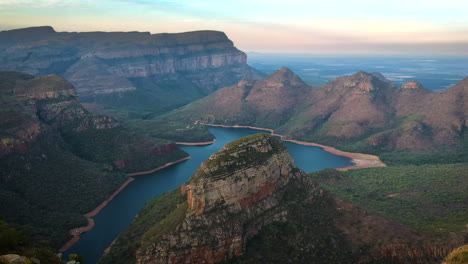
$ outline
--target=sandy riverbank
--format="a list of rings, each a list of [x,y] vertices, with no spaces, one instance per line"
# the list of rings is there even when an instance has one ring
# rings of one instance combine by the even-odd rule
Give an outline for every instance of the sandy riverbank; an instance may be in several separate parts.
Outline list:
[[[96,216],[101,210],[135,179],[131,177],[126,181],[110,196],[98,206],[93,210],[84,215],[87,219],[88,223],[87,226],[72,229],[70,232],[72,238],[59,249],[60,253],[64,252],[68,250],[77,242],[78,242],[82,233],[90,231],[94,227],[95,223],[92,217]],[[186,157],[176,161],[167,163],[159,167],[152,170],[126,174],[132,176],[136,176],[148,174],[155,172],[168,167],[175,164],[182,162],[191,158],[191,156]]]
[[[277,136],[281,138],[281,140],[301,145],[319,147],[326,151],[335,155],[346,157],[351,159],[351,162],[356,165],[338,168],[336,170],[342,171],[346,171],[352,169],[357,169],[379,167],[386,167],[386,164],[382,162],[378,156],[368,154],[347,152],[328,146],[320,144],[309,142],[295,140],[289,139],[284,139],[284,135],[276,134],[273,129],[263,128],[251,126],[245,126],[235,125],[231,126],[223,125],[209,124],[199,123],[203,125],[215,127],[234,128],[244,128],[253,129],[257,130],[270,132],[273,136]]]
[[[216,139],[213,139],[215,140],[204,142],[175,142],[176,145],[195,146],[201,146],[214,144],[216,141]]]

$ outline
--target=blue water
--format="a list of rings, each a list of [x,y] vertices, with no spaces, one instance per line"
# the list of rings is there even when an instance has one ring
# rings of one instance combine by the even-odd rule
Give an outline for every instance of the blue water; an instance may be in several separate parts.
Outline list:
[[[248,53],[248,64],[266,74],[270,74],[280,67],[288,67],[301,77],[308,84],[314,86],[319,86],[323,85],[337,77],[345,75],[350,75],[358,71],[375,72],[380,72],[388,79],[398,86],[411,80],[417,80],[425,87],[434,91],[440,91],[452,86],[464,78],[468,76],[468,56],[368,56],[324,56],[312,55],[270,54]]]
[[[227,143],[244,136],[258,133],[259,131],[249,129],[231,128],[209,128],[210,132],[217,137],[216,143],[208,146],[182,146],[181,148],[190,154],[192,158],[186,161],[149,175],[137,176],[134,181],[120,193],[94,218],[96,225],[91,231],[83,234],[79,242],[74,245],[69,251],[64,253],[65,259],[69,253],[76,253],[82,255],[85,263],[89,264],[96,263],[105,250],[118,235],[121,232],[133,221],[134,217],[147,201],[163,193],[173,189],[188,181],[191,176],[200,165],[204,161],[211,155],[220,149]],[[286,142],[287,147],[295,161],[297,166],[306,172],[310,172],[326,168],[333,168],[347,166],[352,164],[349,159],[328,153],[317,147],[304,146]]]

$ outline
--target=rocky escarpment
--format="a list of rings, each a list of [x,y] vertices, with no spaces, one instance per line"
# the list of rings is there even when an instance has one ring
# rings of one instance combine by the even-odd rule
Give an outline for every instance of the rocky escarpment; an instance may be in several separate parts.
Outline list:
[[[233,84],[245,77],[254,78],[260,75],[246,64],[246,54],[238,50],[224,33],[215,31],[202,31],[172,34],[151,34],[147,32],[56,32],[52,27],[37,27],[0,32],[0,62],[0,70],[17,70],[35,75],[60,74],[66,77],[76,88],[79,95],[83,100],[122,106],[138,106],[153,109],[157,103],[168,103],[162,98],[170,96],[176,98],[180,95],[184,96],[173,102],[173,107],[201,97],[221,87]],[[114,94],[121,94],[117,98]]]
[[[385,263],[397,260],[401,263],[422,263],[408,252],[420,247],[421,242],[425,239],[406,227],[379,216],[373,215],[347,202],[333,197],[322,189],[307,175],[296,167],[285,146],[276,138],[267,134],[256,134],[231,142],[204,162],[187,183],[179,188],[153,199],[140,212],[134,223],[117,238],[108,255],[102,258],[101,263],[256,263],[260,260],[265,263],[371,263]],[[390,254],[385,249],[396,247],[403,250],[395,250],[397,255]]]
[[[281,206],[281,202],[286,186],[291,181],[301,181],[310,187],[310,198],[321,195],[319,189],[311,182],[307,181],[304,173],[296,169],[293,161],[286,149],[277,139],[263,134],[259,134],[228,144],[219,152],[210,157],[197,171],[188,183],[181,187],[181,191],[186,198],[186,211],[183,219],[174,230],[169,230],[165,233],[156,233],[157,240],[144,242],[137,254],[137,263],[214,263],[240,256],[244,251],[248,240],[257,234],[264,226],[277,221],[285,221],[287,217],[287,209]]]
[[[3,217],[16,225],[32,225],[36,231],[34,238],[39,240],[47,239],[57,248],[68,239],[68,230],[85,224],[85,219],[82,214],[89,212],[128,179],[124,172],[138,172],[151,170],[169,162],[188,156],[174,144],[169,142],[150,139],[128,129],[112,117],[91,115],[81,104],[72,85],[62,77],[51,75],[39,77],[15,72],[0,72],[0,167],[0,196],[2,200],[0,211]],[[43,221],[47,215],[49,220]]]

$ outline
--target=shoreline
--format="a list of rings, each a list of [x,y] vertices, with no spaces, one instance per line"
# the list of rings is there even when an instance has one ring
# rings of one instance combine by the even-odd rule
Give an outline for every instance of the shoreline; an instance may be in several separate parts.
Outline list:
[[[136,176],[150,174],[168,167],[175,164],[185,161],[191,158],[190,154],[189,156],[183,158],[172,162],[167,163],[161,166],[151,170],[139,172],[131,173],[126,174],[129,176]]]
[[[384,162],[382,162],[378,156],[369,154],[348,152],[337,149],[333,147],[320,144],[316,143],[301,141],[292,139],[284,139],[284,135],[276,134],[273,129],[263,128],[251,126],[235,125],[231,126],[225,125],[211,124],[199,123],[200,125],[204,125],[213,127],[234,128],[244,128],[257,130],[270,132],[274,136],[278,136],[282,141],[289,142],[300,145],[310,146],[322,148],[325,151],[335,155],[350,158],[352,163],[355,165],[337,168],[335,170],[341,171],[345,171],[353,169],[373,168],[378,167],[388,167]]]
[[[289,139],[284,139],[284,135],[276,134],[273,129],[250,126],[236,125],[231,126],[225,125],[211,124],[197,123],[199,124],[213,127],[234,128],[244,128],[269,132],[271,135],[280,137],[281,141],[289,142],[300,145],[310,146],[322,148],[325,151],[335,155],[350,158],[353,164],[355,165],[338,168],[335,170],[344,171],[352,169],[356,169],[380,167],[386,167],[387,165],[381,161],[378,156],[367,154],[342,151],[333,147],[315,143]],[[109,202],[134,180],[133,176],[137,176],[150,174],[168,167],[190,159],[191,155],[186,157],[172,162],[170,162],[151,170],[126,174],[131,177],[125,182],[109,197],[93,210],[83,216],[87,217],[88,225],[84,227],[75,228],[70,230],[72,238],[58,250],[62,253],[70,249],[75,243],[79,241],[81,233],[88,232],[94,227],[95,223],[92,217],[96,216]],[[198,146],[210,145],[216,143],[216,138],[215,140],[204,142],[175,142],[177,145]]]
[[[72,229],[69,232],[72,237],[59,249],[59,254],[69,250],[74,244],[78,242],[82,233],[90,231],[95,225],[94,219],[92,217],[96,216],[101,210],[134,180],[133,176],[136,176],[148,174],[158,171],[173,165],[187,160],[191,158],[191,156],[187,156],[187,157],[171,162],[165,164],[152,170],[126,174],[130,177],[117,189],[105,200],[94,209],[91,211],[83,215],[87,219],[88,223],[86,226]]]
[[[216,139],[215,139],[211,141],[201,142],[175,142],[176,145],[189,146],[202,146],[214,144],[216,141]]]

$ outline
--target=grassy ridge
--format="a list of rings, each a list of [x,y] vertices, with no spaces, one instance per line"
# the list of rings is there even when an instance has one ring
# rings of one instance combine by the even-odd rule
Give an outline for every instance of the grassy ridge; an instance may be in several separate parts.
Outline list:
[[[356,257],[351,253],[351,249],[342,233],[338,230],[334,224],[333,218],[336,213],[333,202],[329,196],[325,195],[316,199],[312,202],[308,201],[309,190],[297,184],[290,184],[287,188],[283,199],[284,206],[288,208],[288,213],[287,222],[274,222],[264,227],[259,234],[248,242],[246,252],[240,257],[229,262],[233,264],[266,263],[326,263],[333,264],[356,263]]]

